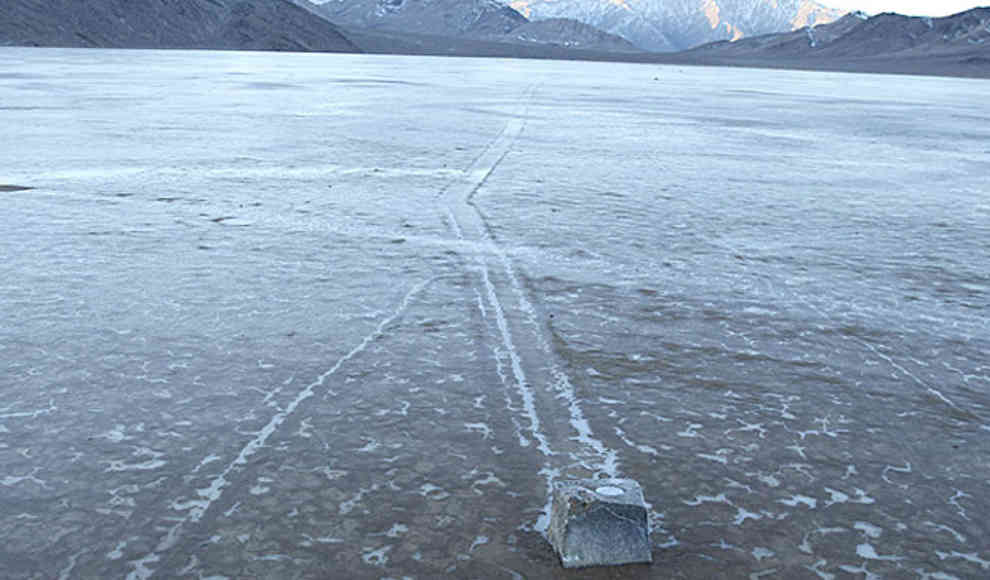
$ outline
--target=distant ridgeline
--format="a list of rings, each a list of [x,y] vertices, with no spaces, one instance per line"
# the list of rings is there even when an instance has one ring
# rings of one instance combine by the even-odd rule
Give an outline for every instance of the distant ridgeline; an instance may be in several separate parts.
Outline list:
[[[452,35],[480,40],[487,39],[519,40],[532,34],[532,29],[524,31],[519,28],[528,20],[537,25],[548,20],[567,21],[583,24],[587,29],[543,30],[535,37],[537,41],[596,48],[588,35],[612,35],[644,51],[672,52],[714,41],[789,30],[805,26],[834,21],[843,13],[809,0],[507,0],[503,3],[492,0],[323,0],[317,8],[332,21],[344,26],[432,35]]]
[[[319,6],[304,0],[186,0],[154,1],[112,0],[18,0],[0,2],[0,45],[123,48],[181,48],[359,52],[403,52],[457,54],[487,54],[496,51],[491,45],[509,44],[603,51],[636,52],[640,51],[626,40],[575,21],[549,20],[545,22],[531,22],[510,7],[490,0],[471,1],[449,0],[356,0]],[[354,42],[334,22],[346,25],[361,42]],[[519,56],[554,56],[529,50]]]

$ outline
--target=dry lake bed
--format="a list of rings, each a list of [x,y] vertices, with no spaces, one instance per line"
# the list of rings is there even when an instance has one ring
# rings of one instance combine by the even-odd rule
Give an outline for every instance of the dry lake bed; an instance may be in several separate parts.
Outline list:
[[[6,579],[585,578],[973,579],[990,577],[990,188],[990,84],[979,80],[545,61],[222,52],[73,50],[0,48],[0,441],[0,576]],[[651,507],[653,565],[563,571],[545,539],[549,485],[557,478],[612,476],[639,480]]]

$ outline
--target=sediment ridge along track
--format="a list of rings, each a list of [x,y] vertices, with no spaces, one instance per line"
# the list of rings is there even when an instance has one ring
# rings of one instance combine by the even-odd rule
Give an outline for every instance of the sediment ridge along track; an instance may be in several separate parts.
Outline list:
[[[462,177],[452,182],[437,195],[451,232],[462,244],[475,249],[472,256],[465,256],[468,267],[477,272],[479,292],[488,306],[482,313],[494,328],[492,339],[503,388],[516,393],[522,402],[521,412],[527,435],[520,435],[521,443],[528,446],[533,439],[544,460],[541,473],[545,478],[549,494],[552,480],[563,475],[617,477],[619,473],[617,453],[596,437],[584,414],[572,381],[555,353],[538,305],[531,300],[509,255],[499,244],[476,202],[476,195],[493,177],[503,160],[510,154],[526,127],[527,117],[537,89],[531,85],[509,116],[506,126],[464,172]],[[540,531],[546,529],[549,513],[546,509],[534,528]]]

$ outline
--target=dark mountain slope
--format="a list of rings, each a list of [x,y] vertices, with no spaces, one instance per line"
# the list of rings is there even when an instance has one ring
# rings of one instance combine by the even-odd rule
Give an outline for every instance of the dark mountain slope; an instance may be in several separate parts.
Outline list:
[[[978,8],[942,18],[909,17],[890,13],[869,17],[861,13],[850,14],[835,22],[786,33],[747,38],[733,42],[717,42],[673,55],[676,62],[691,64],[820,70],[990,78],[990,8]]]
[[[941,18],[929,18],[909,17],[893,13],[881,14],[864,21],[835,42],[821,48],[821,54],[835,56],[868,56],[880,54],[890,54],[906,51],[924,54],[967,51],[990,42],[990,8],[977,8],[958,14]]]
[[[743,39],[735,42],[717,42],[693,49],[684,54],[727,57],[752,57],[842,59],[909,57],[927,57],[986,52],[990,47],[990,8],[978,8],[942,18],[911,17],[890,13],[867,17],[861,13],[848,14],[836,22],[790,32]]]
[[[527,19],[512,8],[495,0],[331,0],[316,6],[328,19],[343,26],[349,27],[426,35],[465,37],[477,40],[501,36],[526,23]]]
[[[96,1],[64,0],[4,0],[0,5],[0,45],[129,48],[182,48],[288,50],[354,52],[359,51],[334,25],[288,0],[102,0]]]
[[[572,19],[558,18],[554,18],[533,22],[528,22],[514,29],[504,36],[508,41],[538,44],[549,44],[578,49],[603,50],[619,52],[641,52],[643,51],[622,37],[606,33],[594,27]]]

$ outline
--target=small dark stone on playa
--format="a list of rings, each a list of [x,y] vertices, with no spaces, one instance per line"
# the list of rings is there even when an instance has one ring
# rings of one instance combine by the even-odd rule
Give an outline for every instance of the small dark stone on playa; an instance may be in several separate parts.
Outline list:
[[[593,566],[605,566],[652,562],[647,512],[641,487],[632,479],[604,479],[600,480],[567,480],[554,482],[550,525],[547,536],[565,568]]]
[[[24,186],[10,185],[0,184],[0,192],[11,192],[24,191],[33,189],[34,188]]]

